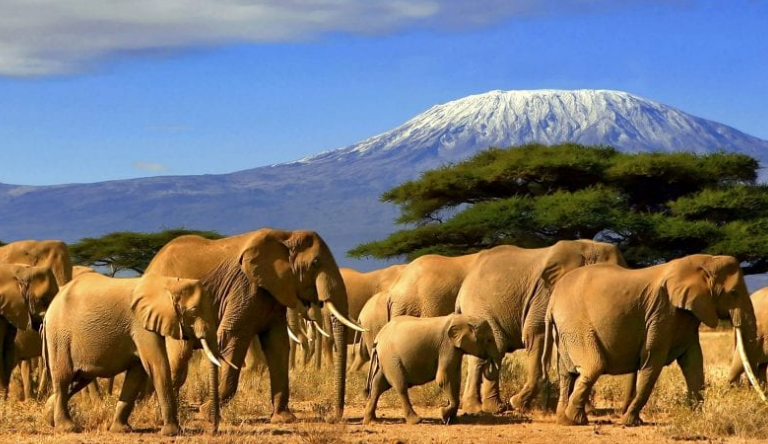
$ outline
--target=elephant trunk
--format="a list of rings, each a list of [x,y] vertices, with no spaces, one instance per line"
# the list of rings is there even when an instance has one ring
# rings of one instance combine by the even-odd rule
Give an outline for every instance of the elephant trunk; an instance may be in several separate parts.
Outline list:
[[[215,329],[207,322],[199,317],[194,323],[193,328],[195,336],[201,343],[205,354],[209,361],[210,408],[209,412],[212,425],[212,432],[217,433],[219,424],[220,412],[219,379],[219,370],[220,364],[217,357],[223,359],[219,350],[218,341]],[[224,360],[230,365],[229,361]]]
[[[740,295],[736,308],[730,310],[730,315],[734,330],[736,347],[751,385],[755,388],[763,401],[768,402],[768,398],[760,387],[753,370],[753,364],[757,362],[757,358],[759,354],[760,348],[757,338],[756,318],[753,307],[745,286],[739,291]]]

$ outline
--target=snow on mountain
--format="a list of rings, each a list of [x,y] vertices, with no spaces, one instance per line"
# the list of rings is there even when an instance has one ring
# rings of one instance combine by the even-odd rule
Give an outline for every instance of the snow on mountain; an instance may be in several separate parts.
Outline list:
[[[551,144],[569,141],[585,144],[605,144],[630,152],[649,150],[711,152],[721,149],[749,154],[768,164],[768,142],[721,124],[696,117],[665,105],[622,92],[598,90],[541,90],[533,91],[494,91],[464,98],[433,107],[396,128],[346,148],[328,151],[285,164],[262,167],[223,175],[175,176],[46,187],[20,187],[0,184],[0,239],[7,241],[25,238],[60,238],[70,241],[118,230],[154,230],[181,225],[192,228],[213,229],[229,235],[263,226],[315,229],[328,241],[341,264],[370,269],[373,264],[361,264],[344,257],[345,251],[363,241],[381,238],[395,229],[396,208],[378,201],[381,192],[406,180],[415,178],[424,170],[460,160],[490,146],[504,147],[532,142]]]

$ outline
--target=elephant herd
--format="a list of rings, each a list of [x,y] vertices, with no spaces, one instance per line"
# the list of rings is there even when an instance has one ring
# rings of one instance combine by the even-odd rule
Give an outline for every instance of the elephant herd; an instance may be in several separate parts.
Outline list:
[[[58,432],[77,429],[68,410],[68,399],[97,379],[126,373],[110,431],[130,431],[129,417],[139,394],[154,389],[163,419],[162,435],[179,434],[177,392],[186,379],[193,350],[201,349],[209,361],[210,398],[200,407],[217,428],[220,405],[235,396],[243,364],[252,365],[255,341],[270,377],[271,423],[295,421],[289,407],[289,370],[299,344],[307,361],[314,349],[318,366],[322,354],[333,369],[335,416],[342,418],[345,402],[348,344],[352,347],[351,371],[361,371],[369,360],[365,422],[374,421],[377,397],[391,386],[400,394],[407,422],[419,422],[406,393],[409,387],[436,379],[450,401],[440,414],[446,424],[455,420],[456,411],[498,413],[507,408],[530,409],[547,376],[547,368],[556,347],[560,394],[556,415],[561,424],[587,424],[586,404],[596,379],[603,374],[631,374],[621,423],[636,426],[661,369],[675,360],[682,370],[691,401],[700,400],[704,383],[703,360],[698,335],[700,323],[714,327],[720,319],[731,319],[737,344],[730,377],[735,383],[744,370],[755,388],[766,379],[768,348],[761,338],[768,332],[768,292],[758,292],[750,299],[738,261],[728,256],[693,255],[643,269],[628,269],[617,246],[588,240],[560,241],[550,247],[533,249],[501,246],[458,257],[426,255],[411,262],[365,273],[338,267],[328,245],[313,231],[285,231],[266,228],[217,240],[185,235],[168,243],[155,255],[141,278],[110,278],[73,265],[64,242],[56,241],[18,241],[0,248],[0,389],[6,398],[12,370],[21,361],[25,395],[31,395],[29,359],[42,356],[41,379],[49,378],[52,389],[42,415]],[[500,397],[500,366],[505,353],[526,349],[525,384],[508,402]],[[463,394],[460,399],[462,357],[467,354]]]

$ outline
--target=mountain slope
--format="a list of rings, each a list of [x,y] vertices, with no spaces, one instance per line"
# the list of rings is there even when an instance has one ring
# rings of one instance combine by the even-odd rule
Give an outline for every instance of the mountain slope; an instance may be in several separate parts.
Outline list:
[[[290,163],[257,168],[223,175],[173,176],[96,183],[37,187],[0,185],[0,239],[7,241],[23,238],[61,238],[68,241],[118,230],[153,230],[181,225],[197,229],[214,229],[227,234],[251,230],[263,226],[316,229],[328,241],[341,264],[368,268],[343,257],[346,250],[363,241],[380,238],[392,231],[397,209],[377,201],[381,192],[405,180],[416,178],[421,171],[459,160],[489,146],[507,146],[533,142],[553,144],[567,141],[611,145],[625,151],[656,150],[710,152],[721,149],[749,154],[768,164],[768,143],[718,123],[694,117],[664,105],[621,92],[588,90],[568,91],[543,90],[539,91],[494,91],[435,106],[390,131],[343,149],[329,151]]]

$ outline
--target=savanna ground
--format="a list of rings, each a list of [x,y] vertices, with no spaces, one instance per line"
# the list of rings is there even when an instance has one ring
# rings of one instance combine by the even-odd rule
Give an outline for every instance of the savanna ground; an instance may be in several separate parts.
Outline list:
[[[270,413],[268,376],[244,372],[237,396],[223,409],[219,435],[211,436],[207,422],[198,418],[196,406],[207,396],[206,366],[192,372],[181,394],[180,420],[186,434],[172,439],[157,435],[160,425],[159,412],[152,400],[138,405],[131,418],[134,434],[112,434],[105,431],[110,424],[117,398],[116,394],[93,400],[84,391],[70,402],[73,417],[84,432],[73,434],[56,434],[42,419],[42,402],[19,402],[15,400],[19,390],[18,377],[12,385],[9,400],[0,404],[0,442],[71,443],[162,443],[179,442],[250,443],[263,442],[319,444],[336,442],[355,443],[443,443],[456,442],[497,443],[664,442],[694,441],[715,442],[751,442],[768,437],[768,409],[748,386],[730,390],[726,377],[731,358],[732,338],[730,332],[703,332],[702,337],[708,385],[705,403],[693,412],[685,403],[683,376],[675,365],[665,369],[643,414],[646,425],[629,429],[616,424],[619,417],[612,412],[621,402],[621,382],[618,378],[605,376],[600,379],[594,391],[594,401],[599,414],[592,414],[589,426],[569,427],[555,425],[554,415],[536,411],[525,414],[510,412],[500,415],[461,415],[458,424],[445,426],[439,422],[439,407],[446,401],[435,383],[411,389],[411,397],[424,422],[414,426],[403,424],[398,396],[392,390],[382,396],[377,413],[383,423],[366,426],[360,425],[365,400],[362,394],[365,372],[349,375],[345,420],[339,423],[327,421],[332,411],[333,389],[330,370],[316,371],[310,368],[293,372],[291,376],[291,407],[300,420],[294,424],[272,425],[268,422]],[[523,381],[522,353],[518,352],[506,358],[502,376],[502,391],[507,398],[519,388]]]

